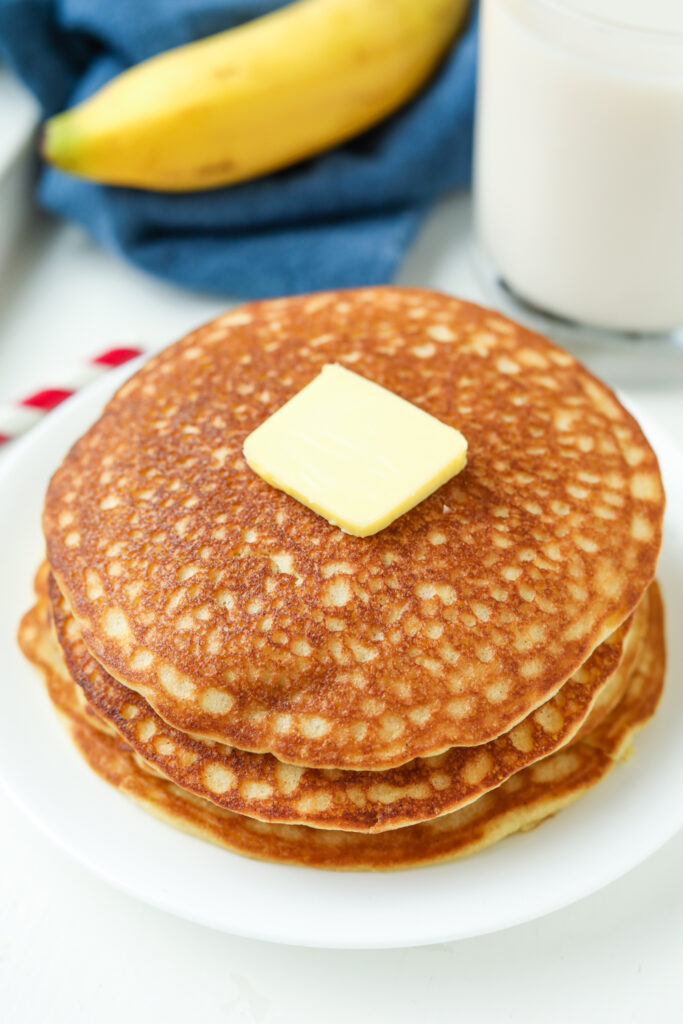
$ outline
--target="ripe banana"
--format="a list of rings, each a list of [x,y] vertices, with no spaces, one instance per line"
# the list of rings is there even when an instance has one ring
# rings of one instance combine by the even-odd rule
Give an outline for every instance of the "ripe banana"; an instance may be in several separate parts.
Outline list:
[[[463,19],[468,0],[299,0],[281,9],[233,29],[163,53],[124,72],[83,103],[48,120],[43,138],[44,157],[67,172],[106,183],[167,191],[195,191],[235,183],[281,168],[352,137],[392,112],[418,90],[447,49]]]

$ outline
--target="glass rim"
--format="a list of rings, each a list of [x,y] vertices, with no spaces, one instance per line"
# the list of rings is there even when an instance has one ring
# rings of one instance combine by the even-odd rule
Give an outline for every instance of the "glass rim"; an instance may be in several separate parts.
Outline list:
[[[638,37],[646,37],[652,41],[667,42],[673,41],[683,43],[683,29],[675,29],[671,30],[636,24],[632,24],[594,13],[588,10],[567,5],[566,0],[530,0],[536,5],[547,9],[563,17],[567,17],[585,26],[602,28],[631,38]]]

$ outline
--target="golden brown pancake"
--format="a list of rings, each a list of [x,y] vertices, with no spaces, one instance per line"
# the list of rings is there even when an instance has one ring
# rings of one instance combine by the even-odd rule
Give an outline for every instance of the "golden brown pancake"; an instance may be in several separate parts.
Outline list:
[[[425,823],[370,836],[349,832],[314,829],[299,825],[267,824],[223,809],[188,792],[142,767],[138,759],[120,738],[103,729],[77,695],[82,691],[71,679],[37,606],[23,617],[19,640],[27,657],[42,670],[51,700],[60,712],[81,754],[100,776],[170,824],[249,857],[327,869],[384,870],[412,867],[467,855],[517,831],[529,829],[570,802],[601,779],[626,752],[632,736],[653,715],[661,693],[665,662],[662,606],[657,585],[652,586],[648,609],[649,619],[645,643],[622,700],[593,731],[583,739],[528,768],[463,809]]]
[[[560,691],[513,730],[479,747],[453,748],[434,758],[418,759],[383,773],[300,768],[284,764],[269,754],[256,754],[192,738],[165,723],[138,694],[115,682],[90,655],[53,579],[50,588],[56,632],[70,674],[83,690],[88,703],[146,763],[183,788],[222,807],[263,820],[369,832],[378,832],[438,816],[470,803],[517,772],[568,743],[588,717],[605,689],[623,691],[648,623],[648,597],[647,593],[631,619],[599,646],[588,661]],[[36,589],[42,602],[47,599],[39,582]]]
[[[600,724],[617,706],[623,697],[647,640],[647,624],[649,620],[649,601],[652,600],[651,585],[638,606],[633,616],[633,625],[624,644],[624,653],[618,669],[600,689],[587,717],[574,735],[572,742],[581,738]]]
[[[546,702],[632,612],[654,575],[661,534],[663,494],[657,461],[639,426],[613,395],[566,352],[499,315],[434,292],[413,289],[373,288],[254,303],[232,311],[156,356],[119,390],[98,421],[73,448],[49,485],[44,516],[49,561],[91,653],[114,678],[141,694],[160,716],[179,730],[306,766],[381,771],[456,746],[481,745],[506,732]],[[240,453],[245,436],[332,362],[344,364],[462,431],[470,444],[467,469],[375,537],[351,538],[250,471]]]

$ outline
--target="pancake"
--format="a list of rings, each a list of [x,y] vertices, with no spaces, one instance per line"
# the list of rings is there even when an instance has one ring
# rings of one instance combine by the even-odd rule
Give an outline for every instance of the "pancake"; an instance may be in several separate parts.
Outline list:
[[[649,619],[649,603],[652,599],[651,592],[652,584],[633,614],[634,624],[629,633],[624,645],[624,653],[618,669],[600,689],[588,715],[574,735],[572,742],[581,738],[598,726],[618,705],[624,696],[646,640],[647,623]]]
[[[455,747],[482,745],[507,732],[550,698],[631,613],[655,574],[664,499],[656,458],[637,423],[610,392],[567,353],[495,313],[430,291],[383,287],[251,303],[206,325],[151,360],[116,394],[97,423],[76,443],[49,485],[44,514],[48,559],[89,650],[111,676],[140,694],[165,721],[183,732],[312,767],[379,771]],[[469,443],[468,468],[372,538],[350,537],[247,469],[240,450],[247,435],[331,362],[340,362],[462,431]]]
[[[569,803],[599,781],[628,750],[632,736],[654,713],[661,693],[665,661],[662,604],[656,584],[650,590],[646,640],[622,701],[583,739],[528,768],[463,809],[432,821],[371,836],[348,832],[312,829],[305,826],[267,824],[223,809],[188,792],[142,767],[133,752],[84,708],[79,688],[71,679],[37,606],[23,618],[19,636],[25,655],[42,670],[51,699],[59,711],[81,755],[102,778],[170,824],[248,857],[336,870],[386,870],[412,867],[460,857],[475,852],[513,833],[531,828]]]
[[[272,755],[251,753],[189,737],[165,723],[139,695],[112,679],[90,655],[53,579],[50,590],[56,632],[70,675],[82,689],[88,703],[146,763],[183,788],[222,807],[266,821],[300,823],[325,828],[378,832],[438,816],[470,803],[517,772],[568,743],[589,716],[604,690],[623,692],[645,633],[648,620],[648,594],[640,603],[633,617],[595,651],[587,663],[555,696],[507,734],[479,747],[453,748],[434,758],[420,759],[382,773],[299,768],[281,763]],[[46,599],[40,583],[37,588],[41,601]]]

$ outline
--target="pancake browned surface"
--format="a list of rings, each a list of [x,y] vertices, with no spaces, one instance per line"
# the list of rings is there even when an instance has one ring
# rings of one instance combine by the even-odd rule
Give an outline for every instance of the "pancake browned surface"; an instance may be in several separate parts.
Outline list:
[[[647,627],[649,599],[647,593],[631,619],[607,639],[557,694],[509,732],[479,747],[452,748],[438,756],[414,761],[383,773],[302,768],[285,764],[268,754],[256,754],[192,738],[165,723],[138,694],[117,683],[90,655],[53,579],[50,588],[57,636],[71,676],[83,690],[89,704],[145,762],[183,788],[228,809],[264,820],[313,825],[317,827],[377,832],[432,818],[470,803],[517,772],[567,744],[589,718],[604,692],[616,691],[617,700],[625,688]],[[41,593],[41,572],[36,590],[43,601],[48,596]]]
[[[432,821],[373,836],[308,828],[300,825],[272,825],[224,810],[185,791],[145,769],[121,740],[103,729],[77,696],[81,692],[66,670],[57,645],[46,626],[43,607],[37,606],[23,618],[19,639],[25,653],[43,672],[51,699],[63,717],[78,749],[92,768],[106,780],[169,823],[246,856],[319,868],[383,870],[406,868],[467,855],[520,830],[530,828],[569,803],[601,779],[625,752],[632,736],[654,713],[662,688],[665,661],[662,606],[656,584],[650,591],[646,640],[623,698],[602,723],[582,740],[512,777],[506,783],[463,809]]]
[[[112,676],[139,692],[166,721],[186,732],[311,766],[380,770],[456,746],[482,744],[510,729],[553,695],[632,611],[653,577],[660,543],[663,495],[656,458],[638,425],[609,391],[571,357],[539,336],[486,310],[425,290],[373,288],[250,304],[205,326],[150,361],[110,402],[102,417],[75,446],[50,483],[44,519],[49,561],[90,651]],[[461,430],[469,442],[468,469],[373,538],[349,537],[248,470],[240,452],[246,435],[316,376],[323,365],[336,360]]]

